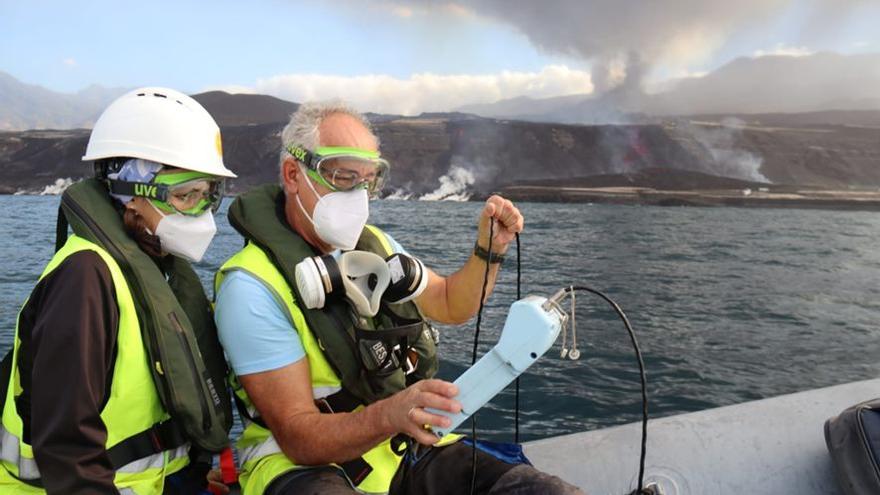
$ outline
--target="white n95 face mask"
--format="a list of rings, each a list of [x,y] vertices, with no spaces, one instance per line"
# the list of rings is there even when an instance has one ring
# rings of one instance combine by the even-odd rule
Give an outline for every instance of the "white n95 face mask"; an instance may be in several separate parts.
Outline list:
[[[198,216],[189,216],[178,213],[165,215],[159,221],[155,234],[159,238],[162,251],[175,255],[193,262],[197,262],[201,260],[216,232],[216,226],[211,212],[208,211]]]
[[[332,192],[324,196],[320,196],[315,189],[310,178],[305,173],[303,168],[304,179],[313,193],[318,199],[312,217],[307,213],[300,200],[298,194],[296,198],[297,203],[304,214],[312,223],[316,233],[325,243],[342,250],[353,250],[369,217],[369,197],[366,189],[359,189],[343,192]]]

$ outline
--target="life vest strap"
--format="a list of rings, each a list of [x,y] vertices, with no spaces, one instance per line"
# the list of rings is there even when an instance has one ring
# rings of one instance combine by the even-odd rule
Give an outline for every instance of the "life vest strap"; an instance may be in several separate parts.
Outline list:
[[[363,403],[353,395],[342,388],[341,390],[327,397],[315,400],[315,404],[322,413],[333,413],[350,412],[354,410]],[[338,464],[353,484],[357,485],[367,477],[373,470],[372,466],[362,457]]]
[[[334,413],[351,412],[363,403],[353,395],[343,389],[327,397],[314,400],[321,413],[329,414]],[[373,470],[372,466],[362,457],[345,462],[337,464],[345,473],[351,482],[356,486],[366,478]],[[244,402],[237,394],[233,394],[239,413],[245,418],[264,428],[269,429],[265,422],[261,417],[250,414]]]
[[[337,392],[326,397],[315,400],[315,404],[322,413],[328,413],[351,412],[363,404],[359,399],[345,389],[342,389]]]
[[[153,425],[152,427],[122,441],[109,449],[107,454],[114,469],[118,469],[134,461],[148,457],[155,454],[179,447],[188,441],[179,425],[174,421],[170,419]]]

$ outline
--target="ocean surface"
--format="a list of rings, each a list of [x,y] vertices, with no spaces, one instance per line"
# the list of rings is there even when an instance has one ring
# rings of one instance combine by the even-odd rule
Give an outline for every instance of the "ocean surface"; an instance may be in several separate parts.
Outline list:
[[[527,220],[521,241],[522,293],[548,296],[566,285],[588,285],[603,291],[620,304],[632,322],[644,355],[648,377],[649,408],[652,418],[688,412],[878,376],[880,363],[880,217],[876,213],[800,210],[683,208],[525,203],[519,205]],[[580,361],[560,360],[558,343],[521,378],[521,435],[526,440],[605,427],[640,420],[640,401],[637,364],[625,329],[607,304],[596,297],[578,296],[577,314]],[[0,350],[10,347],[16,314],[52,253],[58,197],[0,196],[0,254],[5,261],[0,276]],[[371,222],[391,233],[408,251],[442,274],[452,273],[464,262],[473,246],[480,204],[461,202],[387,201],[372,202]],[[494,345],[516,292],[516,253],[512,246],[496,289],[485,309],[480,338],[480,355]],[[470,363],[475,320],[459,326],[441,326],[442,378],[455,379]],[[501,440],[513,439],[513,389],[498,396],[479,416],[480,435]],[[241,239],[226,222],[225,209],[218,216],[219,233],[198,270],[207,288],[215,269],[242,245]]]

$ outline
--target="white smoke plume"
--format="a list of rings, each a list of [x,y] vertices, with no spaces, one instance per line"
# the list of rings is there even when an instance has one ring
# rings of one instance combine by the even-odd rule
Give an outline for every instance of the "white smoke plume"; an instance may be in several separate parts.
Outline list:
[[[762,157],[741,147],[738,142],[742,133],[744,122],[735,118],[726,118],[719,125],[710,127],[695,125],[690,126],[690,134],[702,145],[712,158],[712,162],[704,163],[707,172],[724,177],[729,177],[758,182],[771,183],[771,181],[759,171],[763,161]]]
[[[475,180],[474,174],[469,170],[459,166],[452,166],[447,174],[439,178],[440,185],[435,191],[425,194],[418,198],[421,201],[436,201],[440,200],[449,201],[468,201],[471,195],[468,188],[474,184]]]
[[[857,15],[856,7],[874,4],[876,0],[674,0],[561,0],[550,2],[536,2],[529,0],[464,0],[456,1],[418,0],[405,3],[412,13],[417,8],[424,10],[456,8],[467,13],[497,20],[513,26],[526,35],[535,46],[548,52],[573,56],[593,62],[593,83],[599,93],[625,83],[640,89],[642,76],[648,71],[644,65],[660,64],[670,67],[684,69],[693,64],[707,61],[732,35],[749,28],[763,26],[787,16],[800,20],[797,39],[787,40],[791,43],[807,44],[814,39],[834,33],[848,16]],[[399,5],[403,2],[384,2],[387,6]]]

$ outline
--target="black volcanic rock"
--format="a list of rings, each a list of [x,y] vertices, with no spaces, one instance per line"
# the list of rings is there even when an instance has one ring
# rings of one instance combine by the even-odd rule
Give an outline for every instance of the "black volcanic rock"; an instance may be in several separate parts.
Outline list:
[[[465,192],[479,198],[506,186],[531,181],[571,181],[575,178],[603,175],[637,178],[658,168],[697,173],[654,177],[671,182],[660,189],[707,189],[722,176],[750,183],[767,182],[835,188],[880,187],[880,129],[868,127],[832,126],[775,127],[752,124],[727,125],[717,122],[697,122],[681,119],[654,125],[586,126],[470,118],[393,118],[385,116],[373,125],[381,141],[383,154],[393,164],[386,193],[398,192],[417,195],[432,192],[458,168],[473,178]],[[0,192],[38,191],[58,178],[77,178],[89,174],[89,167],[80,161],[88,136],[88,130],[66,131],[0,132]],[[279,122],[222,126],[225,161],[240,177],[229,182],[231,192],[240,192],[256,184],[277,181],[281,131],[287,118]]]
[[[270,96],[251,94],[231,94],[221,91],[211,91],[191,96],[208,110],[220,127],[287,122],[291,114],[297,110],[300,105]]]
[[[252,186],[268,182],[273,182],[279,180],[279,171],[280,133],[286,123],[276,123],[245,126],[225,127],[220,130],[223,138],[224,163],[237,174],[238,178],[229,181],[228,190],[233,193],[241,192]]]
[[[857,127],[871,127],[880,128],[880,110],[828,110],[824,111],[797,113],[769,113],[747,114],[713,114],[689,116],[683,118],[686,120],[722,123],[734,119],[741,121],[744,125],[759,126],[787,127],[832,126]]]
[[[698,168],[674,166],[716,175],[768,182],[838,188],[867,186],[876,187],[880,184],[880,128],[836,125],[826,126],[785,126],[739,125],[731,126],[690,121],[683,121],[663,126],[669,137],[680,143],[701,164]],[[751,173],[755,165],[765,181]],[[797,118],[790,115],[788,121],[792,122]]]
[[[649,188],[657,190],[727,190],[751,188],[756,189],[760,188],[777,189],[779,188],[770,184],[716,176],[698,172],[657,167],[651,167],[633,173],[619,174],[605,174],[582,177],[574,177],[563,179],[552,179],[521,181],[515,185],[522,186],[539,186],[585,188],[614,188],[618,187],[639,188]]]
[[[0,132],[0,187],[7,193],[22,190],[33,191],[42,190],[44,186],[54,183],[57,178],[69,178],[76,179],[91,175],[91,165],[81,161],[90,131],[80,129],[67,131],[42,131]]]

